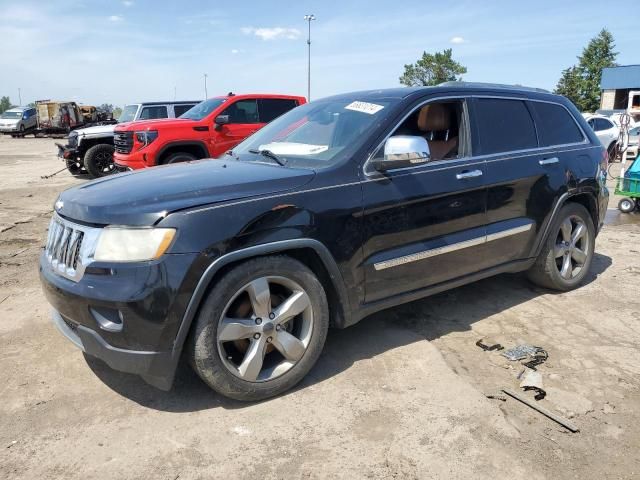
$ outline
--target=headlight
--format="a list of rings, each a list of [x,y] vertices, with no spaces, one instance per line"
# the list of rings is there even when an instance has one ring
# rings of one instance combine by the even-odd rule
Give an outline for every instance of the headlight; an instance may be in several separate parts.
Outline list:
[[[121,262],[147,261],[159,258],[167,251],[176,233],[176,229],[166,228],[137,228],[107,227],[101,232],[94,255],[94,260],[98,261]]]
[[[137,142],[145,146],[153,142],[158,136],[158,131],[148,130],[150,131],[136,131],[135,134]]]

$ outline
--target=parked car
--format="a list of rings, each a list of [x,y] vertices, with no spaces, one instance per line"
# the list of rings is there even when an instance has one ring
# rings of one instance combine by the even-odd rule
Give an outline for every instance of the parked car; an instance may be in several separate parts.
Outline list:
[[[610,118],[604,116],[589,114],[584,114],[584,117],[590,127],[591,127],[602,144],[607,150],[609,157],[609,161],[613,162],[617,156],[618,152],[617,144],[620,130],[619,126],[614,123]]]
[[[573,104],[563,97],[534,89],[453,82],[434,87],[406,88],[350,93],[314,101],[282,115],[216,161],[189,162],[124,174],[69,189],[59,196],[40,261],[40,275],[58,330],[86,353],[102,359],[114,369],[135,373],[159,388],[170,389],[182,349],[201,378],[222,395],[242,400],[259,400],[282,393],[301,380],[318,359],[329,327],[345,328],[378,311],[500,273],[526,271],[535,284],[558,290],[576,289],[587,276],[594,256],[595,242],[607,208],[606,151]]]
[[[32,107],[14,107],[7,110],[0,115],[0,132],[4,134],[10,134],[14,136],[17,134],[23,134],[35,128],[37,124],[37,120],[36,109]]]
[[[638,156],[639,152],[640,136],[640,126],[637,126],[629,130],[629,135],[627,153],[627,159],[629,160],[634,159]]]
[[[113,143],[115,124],[94,126],[75,130],[68,135],[68,145],[57,144],[58,150],[58,156],[66,162],[68,170],[74,175],[88,174],[93,177],[101,177],[115,172],[113,157],[114,148]],[[176,101],[172,102],[146,102],[126,105],[117,121],[119,124],[141,120],[175,118],[181,115],[196,105],[199,101]]]
[[[305,97],[260,94],[238,95],[231,94],[227,96],[211,98],[199,104],[173,121],[157,121],[137,122],[118,126],[115,130],[115,149],[114,160],[120,170],[134,170],[162,164],[168,164],[206,158],[216,158],[223,154],[269,122],[286,112],[306,102]]]

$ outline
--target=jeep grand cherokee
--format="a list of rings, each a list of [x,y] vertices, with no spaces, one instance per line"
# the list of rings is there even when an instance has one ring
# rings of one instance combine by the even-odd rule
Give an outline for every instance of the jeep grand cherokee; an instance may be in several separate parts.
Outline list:
[[[136,373],[158,388],[170,389],[182,350],[200,377],[220,394],[243,400],[263,399],[284,392],[301,380],[319,358],[329,327],[344,328],[377,311],[503,272],[527,271],[534,283],[560,291],[577,287],[587,274],[594,255],[595,238],[603,222],[608,194],[605,184],[607,153],[575,107],[566,99],[540,90],[455,82],[437,87],[367,91],[330,97],[295,108],[245,140],[219,162],[195,161],[114,176],[72,188],[59,195],[40,262],[41,280],[59,330],[78,347],[119,370]]]

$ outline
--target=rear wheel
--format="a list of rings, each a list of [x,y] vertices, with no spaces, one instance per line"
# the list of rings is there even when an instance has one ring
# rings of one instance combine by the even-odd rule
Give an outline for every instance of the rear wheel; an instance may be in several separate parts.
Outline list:
[[[87,171],[94,177],[101,177],[112,174],[117,172],[113,159],[114,146],[109,144],[98,144],[88,149],[84,157],[84,165]]]
[[[170,155],[164,159],[163,164],[170,164],[179,163],[196,160],[197,158],[193,155],[189,153],[185,152],[177,152]]]
[[[633,199],[626,197],[621,199],[618,205],[619,210],[624,213],[629,213],[633,212],[636,208],[636,203]]]
[[[529,279],[535,284],[552,289],[565,291],[577,287],[584,279],[590,267],[593,258],[595,245],[595,231],[590,214],[582,205],[575,203],[567,203],[560,211],[550,230],[549,234],[536,261],[528,273]]]
[[[207,297],[197,319],[191,338],[191,362],[198,375],[212,388],[224,396],[245,401],[257,401],[277,395],[291,388],[301,380],[316,362],[323,348],[329,324],[329,313],[325,292],[317,277],[302,263],[285,256],[255,258],[238,266],[218,281]]]

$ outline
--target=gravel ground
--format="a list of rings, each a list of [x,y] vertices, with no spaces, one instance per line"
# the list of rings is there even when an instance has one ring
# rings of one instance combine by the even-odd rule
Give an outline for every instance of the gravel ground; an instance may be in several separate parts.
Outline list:
[[[57,192],[81,181],[64,172],[48,180],[39,177],[62,168],[52,139],[13,139],[0,136],[0,478],[128,479],[291,478],[554,478],[632,478],[640,475],[640,303],[631,290],[640,277],[640,229],[637,217],[613,211],[618,200],[612,197],[607,226],[598,238],[596,258],[586,285],[570,293],[557,294],[531,286],[522,275],[503,275],[377,314],[349,329],[330,332],[322,359],[301,385],[285,396],[252,405],[227,401],[206,388],[187,367],[182,367],[172,392],[157,391],[134,376],[114,372],[99,361],[86,358],[53,328],[38,279],[36,262]],[[540,367],[548,396],[538,404],[567,417],[581,429],[573,434],[513,399],[490,399],[502,388],[517,389],[520,368],[494,352],[484,352],[474,344],[482,336],[491,336],[507,347],[523,342],[545,347],[550,359]]]

